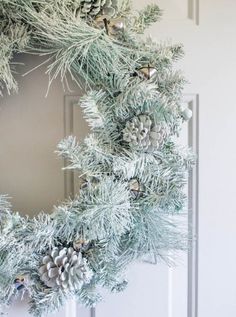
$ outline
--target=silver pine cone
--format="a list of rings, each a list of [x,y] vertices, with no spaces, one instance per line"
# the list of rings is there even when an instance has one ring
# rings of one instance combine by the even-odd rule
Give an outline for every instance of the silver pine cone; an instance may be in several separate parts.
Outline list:
[[[127,142],[132,146],[138,147],[144,150],[149,150],[158,149],[163,143],[168,134],[168,129],[166,125],[162,122],[155,124],[148,115],[143,114],[133,118],[131,121],[126,122],[126,125],[122,132],[123,132],[123,140]]]
[[[92,277],[93,273],[90,269],[87,263],[87,260],[83,257],[81,252],[77,251],[72,247],[66,248],[66,247],[61,249],[54,247],[47,255],[43,257],[42,262],[43,265],[39,268],[40,279],[44,282],[45,285],[52,288],[55,287],[60,287],[71,291],[80,289],[84,284],[89,283]]]
[[[117,0],[85,0],[81,2],[80,7],[80,16],[83,18],[87,18],[89,17],[94,18],[102,15],[106,15],[112,18],[116,16],[118,8],[117,7]]]

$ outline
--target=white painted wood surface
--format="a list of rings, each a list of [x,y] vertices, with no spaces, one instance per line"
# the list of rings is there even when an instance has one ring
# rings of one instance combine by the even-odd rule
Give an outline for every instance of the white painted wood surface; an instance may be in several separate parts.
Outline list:
[[[1,177],[0,186],[0,193],[7,193],[12,197],[13,209],[25,214],[32,216],[37,214],[42,210],[50,213],[54,205],[58,204],[75,189],[71,186],[70,175],[65,174],[62,168],[64,164],[63,160],[59,159],[55,153],[56,147],[59,141],[65,136],[74,133],[79,139],[83,139],[87,133],[88,129],[86,124],[82,117],[81,111],[79,107],[73,107],[71,101],[71,97],[74,104],[75,100],[72,96],[67,100],[68,91],[64,91],[59,80],[54,82],[47,98],[45,96],[47,89],[48,77],[44,73],[46,68],[40,68],[25,77],[18,75],[17,77],[20,89],[17,95],[6,96],[0,100],[0,173]],[[58,317],[76,317],[78,316],[89,317],[90,311],[87,309],[79,307],[75,302],[70,301],[65,308],[55,314]],[[27,295],[22,302],[19,298],[9,310],[8,317],[28,317],[27,308]],[[19,67],[16,69],[23,71],[29,70],[40,63],[40,57],[25,56],[19,60],[25,63],[25,68]],[[69,93],[81,94],[80,90],[71,84],[70,87],[75,90]],[[72,121],[76,118],[76,123]]]
[[[236,112],[235,97],[236,43],[235,39],[236,27],[235,13],[236,9],[236,2],[232,0],[199,0],[199,26],[194,20],[178,18],[181,7],[187,6],[187,1],[179,1],[169,0],[160,0],[159,4],[165,11],[162,22],[151,28],[151,32],[155,38],[163,40],[167,37],[184,44],[186,54],[184,59],[180,64],[190,83],[186,88],[186,92],[199,94],[199,145],[200,149],[199,160],[199,211],[198,274],[198,301],[194,316],[203,317],[212,316],[216,317],[236,315],[236,304],[235,300],[236,288],[234,281],[236,275],[234,243],[236,237],[235,224],[236,220],[235,205],[235,185],[236,171],[235,167],[236,151],[234,146],[235,142],[235,120]]]

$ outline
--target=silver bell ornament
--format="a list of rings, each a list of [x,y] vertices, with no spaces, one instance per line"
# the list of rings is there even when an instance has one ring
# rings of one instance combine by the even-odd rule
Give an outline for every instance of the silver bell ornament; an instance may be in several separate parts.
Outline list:
[[[95,26],[100,29],[106,28],[106,25],[110,19],[111,18],[107,15],[102,15],[98,17],[95,20]]]
[[[182,118],[186,121],[190,120],[192,117],[192,112],[187,106],[186,108],[182,110],[181,114]]]
[[[135,198],[139,198],[142,194],[144,191],[144,186],[141,185],[139,181],[135,178],[134,178],[129,181],[129,188],[131,192],[132,197]]]
[[[25,276],[18,276],[14,281],[14,285],[18,292],[19,291],[20,291],[26,288],[26,284],[27,284]]]
[[[114,36],[121,32],[125,29],[125,24],[124,19],[120,18],[111,19],[108,15],[102,15],[95,20],[95,24],[98,28],[102,29],[105,28],[106,32],[109,36]]]
[[[144,66],[138,70],[138,74],[147,79],[150,79],[154,77],[157,73],[157,69],[149,65],[145,65],[147,66]]]
[[[108,25],[109,34],[111,35],[115,35],[120,32],[124,31],[125,27],[125,24],[124,19],[120,18],[115,18],[117,19],[111,19],[109,24]]]
[[[65,290],[72,291],[79,290],[85,284],[89,283],[93,275],[93,271],[89,268],[86,257],[85,259],[81,252],[76,250],[72,247],[67,248],[67,247],[62,248],[54,247],[48,254],[43,257],[42,261],[42,265],[39,269],[39,273],[41,281],[47,286],[51,288],[57,287],[61,288]]]
[[[130,190],[135,191],[139,191],[140,189],[140,185],[138,180],[136,179],[131,179],[129,182],[129,186]]]
[[[91,187],[96,187],[99,183],[99,179],[95,177],[89,177],[85,179],[82,179],[82,181],[80,185],[80,189],[83,189],[81,190],[88,188],[89,185],[93,186]]]

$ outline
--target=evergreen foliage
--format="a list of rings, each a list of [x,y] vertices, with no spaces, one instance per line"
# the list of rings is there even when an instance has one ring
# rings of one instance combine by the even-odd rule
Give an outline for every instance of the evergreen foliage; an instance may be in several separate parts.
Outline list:
[[[116,15],[124,20],[125,28],[108,30],[115,22],[111,20],[107,25],[102,16],[102,27],[99,20],[80,16],[81,0],[76,0],[1,0],[0,7],[0,43],[0,94],[6,89],[9,94],[17,90],[17,84],[14,78],[13,54],[21,52],[38,54],[45,56],[49,78],[49,86],[58,75],[66,84],[68,75],[86,90],[86,94],[77,104],[83,108],[84,116],[92,131],[80,144],[72,135],[59,143],[57,151],[60,156],[68,160],[68,169],[77,170],[84,181],[84,185],[76,196],[56,207],[51,215],[43,213],[31,219],[12,212],[8,197],[0,195],[0,303],[3,307],[11,302],[12,298],[17,292],[14,282],[18,276],[24,276],[26,282],[24,286],[30,293],[30,312],[35,316],[39,317],[60,308],[67,299],[73,297],[87,306],[94,306],[101,298],[98,289],[102,286],[112,291],[123,291],[126,285],[125,272],[128,265],[134,261],[151,255],[169,263],[173,262],[170,254],[174,251],[185,250],[187,245],[187,234],[184,228],[182,218],[186,198],[184,190],[189,170],[194,163],[194,157],[190,151],[177,145],[176,138],[183,122],[181,102],[182,90],[185,80],[181,74],[173,70],[173,63],[184,55],[181,45],[162,45],[142,36],[144,30],[161,17],[161,10],[155,5],[149,5],[135,15],[128,0],[118,0]],[[94,274],[90,282],[78,290],[74,291],[47,287],[40,279],[39,268],[45,255],[55,247],[70,247],[78,240],[85,241],[88,247],[80,250]],[[123,131],[127,122],[143,114],[148,115],[155,126],[161,123],[168,128],[168,135],[160,147],[149,150],[130,146],[123,138]],[[129,182],[134,179],[141,185],[139,195],[133,195]],[[157,72],[149,78],[144,77],[143,68],[149,69],[150,65]]]

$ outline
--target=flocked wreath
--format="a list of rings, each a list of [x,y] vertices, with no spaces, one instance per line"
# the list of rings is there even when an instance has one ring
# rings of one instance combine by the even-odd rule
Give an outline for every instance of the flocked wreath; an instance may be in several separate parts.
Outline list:
[[[14,296],[22,289],[28,292],[30,299],[30,312],[37,317],[59,308],[69,298],[73,297],[85,305],[92,306],[100,300],[99,289],[105,287],[112,291],[122,291],[126,285],[125,272],[128,265],[135,260],[152,255],[170,262],[170,251],[186,249],[187,235],[178,225],[180,215],[185,203],[184,185],[187,179],[188,171],[195,162],[190,150],[179,147],[175,141],[183,122],[191,117],[191,111],[181,107],[181,91],[185,81],[181,74],[173,70],[173,62],[183,55],[182,45],[161,45],[140,36],[149,25],[159,19],[161,12],[156,5],[149,5],[143,10],[134,14],[128,0],[0,0],[0,93],[17,91],[17,85],[14,78],[14,65],[11,61],[15,53],[32,53],[45,56],[48,64],[49,84],[59,75],[66,83],[68,75],[88,92],[79,102],[92,131],[80,145],[73,136],[61,141],[58,147],[58,154],[70,162],[68,168],[78,170],[84,181],[77,196],[55,208],[52,214],[42,213],[31,219],[12,212],[7,196],[0,196],[0,301],[3,306],[9,304]]]

